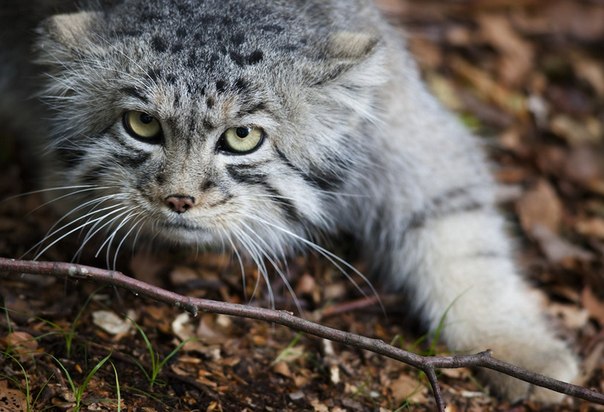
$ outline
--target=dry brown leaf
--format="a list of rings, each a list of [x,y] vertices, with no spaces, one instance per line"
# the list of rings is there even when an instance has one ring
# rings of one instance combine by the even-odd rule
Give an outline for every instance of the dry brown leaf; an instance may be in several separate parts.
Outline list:
[[[412,54],[423,67],[427,67],[435,69],[441,65],[443,61],[443,56],[439,47],[433,42],[428,39],[419,37],[414,37],[409,39],[408,46]]]
[[[425,392],[425,388],[419,380],[409,375],[403,374],[398,379],[394,380],[388,385],[392,392],[393,396],[398,403],[406,400],[415,403],[426,402],[427,398]]]
[[[521,37],[517,33],[512,27],[507,17],[503,15],[495,14],[484,14],[478,17],[478,21],[483,39],[489,43],[501,53],[499,68],[499,75],[506,85],[511,86],[517,85],[526,78],[527,74],[533,69],[534,52],[532,44],[526,41]]]
[[[321,402],[317,399],[312,399],[311,402],[310,402],[313,408],[314,412],[329,412],[329,409],[327,405]]]
[[[533,229],[531,234],[539,244],[541,249],[550,262],[563,264],[568,260],[591,261],[594,259],[594,255],[591,253],[565,240],[550,230],[546,227],[541,225],[536,225]]]
[[[23,412],[27,410],[27,403],[25,395],[20,391],[8,388],[7,381],[3,380],[4,381],[0,381],[0,412]]]
[[[574,146],[580,146],[590,144],[596,144],[602,141],[604,136],[601,123],[596,117],[589,117],[579,120],[565,114],[559,114],[553,118],[550,124],[550,128],[555,134],[564,139]]]
[[[578,38],[585,41],[597,41],[601,39],[604,34],[604,26],[601,21],[604,21],[604,6],[595,2],[582,2],[571,0],[556,0],[548,2],[537,0],[536,3],[541,3],[543,6],[539,13],[527,13],[526,10],[519,9],[511,15],[514,26],[520,29],[523,33],[535,35],[540,34],[554,34],[560,37],[566,36],[571,37]]]
[[[439,373],[450,378],[455,379],[466,379],[472,375],[471,371],[469,369],[465,368],[456,368],[454,369],[443,369],[439,371]]]
[[[582,294],[582,303],[584,307],[589,313],[592,318],[598,321],[600,325],[604,325],[604,301],[598,298],[589,287],[584,287]]]
[[[275,372],[283,376],[290,378],[292,377],[292,374],[287,362],[282,361],[274,364],[272,368],[274,372]]]
[[[585,55],[576,52],[572,54],[572,63],[576,72],[579,77],[588,82],[601,98],[604,96],[604,69],[601,63]]]
[[[551,303],[547,305],[547,312],[555,318],[559,320],[566,330],[580,330],[586,325],[589,320],[589,314],[586,310],[575,305],[570,305],[555,303]]]
[[[578,221],[575,225],[577,232],[583,235],[588,236],[596,237],[600,239],[604,239],[604,219],[598,218],[591,218]]]
[[[558,196],[554,189],[546,180],[540,179],[535,186],[528,191],[520,198],[516,204],[516,209],[519,215],[521,224],[527,234],[532,234],[536,226],[542,226],[554,233],[558,232],[563,212],[563,208]]]
[[[552,6],[546,11],[549,24],[555,31],[561,32],[586,41],[596,41],[601,40],[604,36],[604,7],[595,5],[591,7],[587,4],[582,4],[581,2],[556,0],[552,2]]]
[[[580,146],[582,147],[573,148],[570,152],[566,154],[566,159],[564,169],[566,176],[585,187],[590,188],[595,182],[604,182],[604,156],[600,153],[589,146]]]
[[[586,384],[588,380],[592,377],[596,370],[602,368],[604,365],[604,342],[598,342],[593,348],[590,352],[585,358],[582,364],[582,368],[583,372],[579,384],[584,385]]]
[[[8,347],[19,356],[20,361],[24,361],[31,358],[34,355],[38,348],[38,342],[33,336],[28,333],[24,332],[16,331],[8,335],[5,340]]]
[[[450,61],[450,68],[471,84],[480,94],[482,100],[486,102],[492,101],[507,112],[523,118],[527,116],[527,105],[524,96],[509,89],[496,82],[489,74],[475,67],[461,57],[453,56]]]
[[[189,267],[183,266],[176,266],[170,273],[170,279],[173,285],[185,285],[190,282],[200,278],[196,271]]]

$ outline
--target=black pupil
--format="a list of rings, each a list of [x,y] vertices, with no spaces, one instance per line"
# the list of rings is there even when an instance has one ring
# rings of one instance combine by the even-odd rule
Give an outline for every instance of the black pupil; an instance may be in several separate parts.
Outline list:
[[[248,136],[250,132],[250,129],[246,127],[240,127],[236,129],[236,133],[239,138],[244,138]]]
[[[141,122],[145,124],[149,124],[153,121],[153,117],[147,114],[143,113],[142,113],[139,118]]]

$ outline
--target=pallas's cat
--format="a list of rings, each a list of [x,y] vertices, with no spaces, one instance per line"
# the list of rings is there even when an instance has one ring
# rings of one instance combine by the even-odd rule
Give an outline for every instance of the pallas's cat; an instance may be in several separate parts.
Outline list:
[[[415,65],[396,32],[385,23],[370,1],[360,0],[104,0],[79,2],[78,8],[25,25],[24,31],[38,24],[37,34],[18,41],[32,41],[33,57],[17,53],[5,24],[3,76],[3,111],[35,112],[33,101],[17,109],[18,96],[37,91],[44,104],[34,121],[27,121],[47,150],[44,173],[47,188],[70,187],[54,193],[66,215],[60,235],[80,227],[117,237],[114,243],[131,242],[135,234],[181,245],[228,245],[264,266],[281,259],[284,254],[304,249],[320,250],[336,263],[338,258],[313,242],[341,231],[353,234],[373,273],[391,287],[405,290],[428,328],[435,328],[446,312],[444,338],[451,350],[469,352],[492,349],[496,357],[568,382],[577,376],[577,360],[544,320],[514,262],[503,219],[494,206],[494,184],[477,140],[426,91]],[[533,395],[543,401],[556,401],[559,395],[495,373],[487,373],[493,389],[513,400]],[[41,82],[18,80],[25,73]],[[26,84],[36,89],[19,94]]]

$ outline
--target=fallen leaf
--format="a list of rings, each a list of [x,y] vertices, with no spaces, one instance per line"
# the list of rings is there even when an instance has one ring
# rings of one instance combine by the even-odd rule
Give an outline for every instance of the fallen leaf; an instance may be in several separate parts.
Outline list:
[[[586,325],[589,320],[589,312],[583,308],[573,305],[554,303],[547,304],[547,312],[560,321],[564,328],[570,330],[580,330]]]
[[[133,328],[132,322],[128,319],[124,319],[119,316],[111,311],[104,311],[96,311],[92,313],[93,323],[102,329],[106,332],[113,335],[123,335],[129,332]]]
[[[604,342],[598,342],[593,348],[590,352],[585,358],[582,364],[582,371],[581,382],[578,384],[585,385],[589,379],[593,376],[596,371],[604,366]]]
[[[604,301],[597,297],[589,287],[585,287],[582,293],[581,300],[584,307],[589,313],[592,318],[598,321],[600,325],[604,325]]]
[[[427,399],[423,384],[417,379],[408,375],[404,374],[389,384],[389,388],[391,389],[393,396],[398,403],[405,401],[418,402],[425,402]]]
[[[329,412],[329,408],[325,404],[321,402],[317,399],[314,399],[310,402],[313,408],[314,412]]]
[[[27,410],[27,401],[25,395],[20,391],[8,388],[7,381],[3,380],[4,381],[0,381],[0,412],[18,412]]]
[[[580,53],[574,52],[571,61],[578,76],[579,77],[588,82],[601,98],[604,96],[604,70],[601,63]]]
[[[604,182],[604,156],[600,153],[589,146],[582,146],[571,149],[570,153],[566,152],[565,163],[563,166],[564,173],[569,178],[585,187],[590,188],[594,182]]]
[[[20,361],[24,361],[32,358],[38,348],[38,343],[36,339],[31,335],[25,332],[18,331],[8,334],[5,340],[7,345],[11,351],[15,352],[18,356]]]
[[[550,123],[550,128],[555,134],[564,139],[574,146],[579,146],[589,144],[597,144],[602,140],[603,136],[602,124],[594,117],[588,117],[584,119],[577,119],[565,114],[559,114],[552,119]]]
[[[275,363],[272,368],[274,372],[275,372],[283,376],[290,378],[292,377],[292,374],[287,362],[281,361],[276,363]]]
[[[583,235],[588,236],[596,237],[604,240],[604,219],[598,218],[591,218],[578,221],[575,225],[577,232]]]
[[[554,233],[558,232],[562,217],[563,209],[562,205],[553,187],[545,179],[540,179],[535,186],[525,193],[516,203],[516,209],[519,215],[520,221],[522,226],[527,233],[531,234],[536,226],[542,226]]]
[[[532,230],[531,234],[539,244],[541,249],[550,262],[555,263],[563,263],[567,260],[591,261],[595,258],[593,254],[565,240],[544,226],[540,225],[536,225]]]
[[[196,271],[189,267],[181,266],[177,266],[171,270],[169,276],[171,281],[173,285],[178,286],[185,285],[192,281],[199,279],[199,275]]]
[[[519,85],[533,69],[534,51],[532,45],[521,37],[517,33],[512,27],[507,17],[503,15],[495,14],[484,14],[478,17],[482,38],[500,52],[500,61],[498,67],[500,77],[506,85],[511,86]]]

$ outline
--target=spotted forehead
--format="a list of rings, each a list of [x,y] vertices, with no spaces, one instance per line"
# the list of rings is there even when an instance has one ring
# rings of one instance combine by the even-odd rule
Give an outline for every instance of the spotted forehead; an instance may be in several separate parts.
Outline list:
[[[114,41],[129,42],[149,48],[149,52],[166,60],[177,61],[189,70],[198,70],[204,73],[212,73],[217,67],[224,68],[229,65],[239,69],[256,65],[266,60],[269,54],[296,53],[309,54],[316,53],[317,47],[307,47],[310,43],[300,15],[293,12],[295,8],[284,6],[284,2],[274,1],[245,1],[157,0],[144,1],[140,0],[126,0],[105,14],[105,20],[99,29]]]

